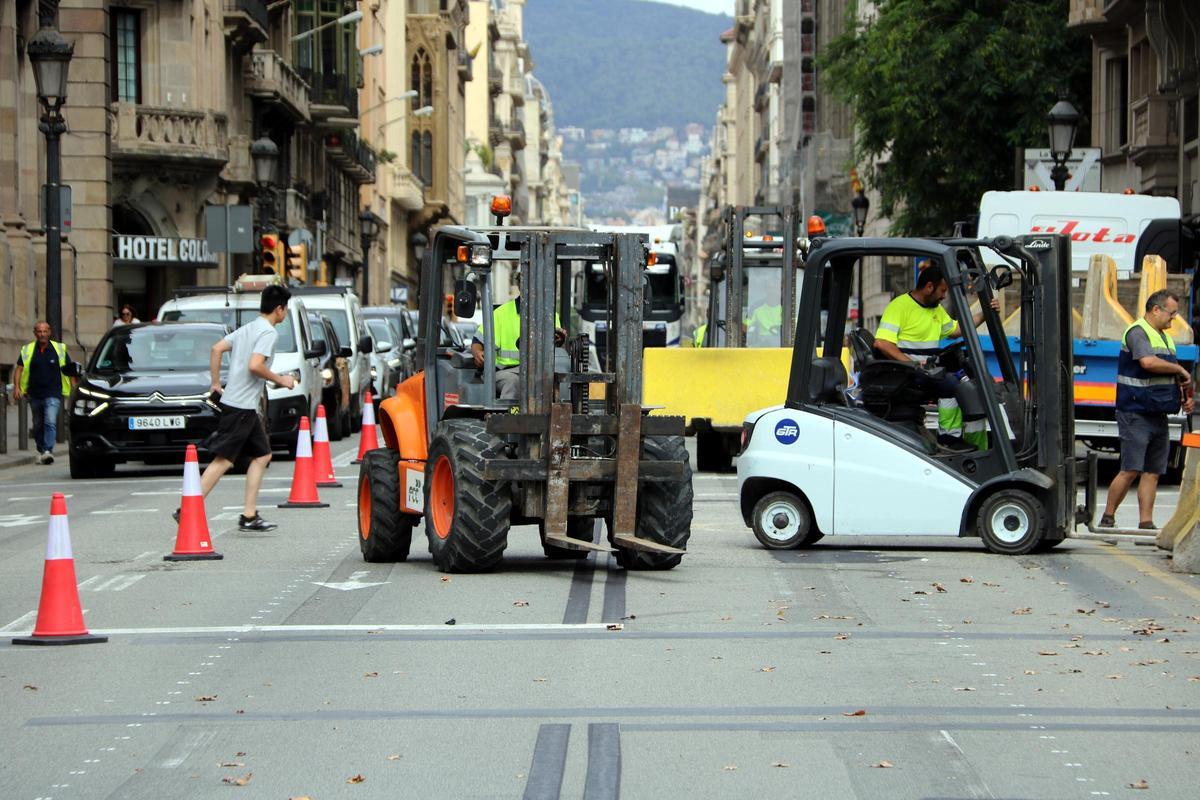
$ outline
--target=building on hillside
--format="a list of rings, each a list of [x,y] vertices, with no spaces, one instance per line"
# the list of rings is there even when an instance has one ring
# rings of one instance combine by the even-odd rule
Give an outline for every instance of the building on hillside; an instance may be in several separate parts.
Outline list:
[[[1194,0],[1070,0],[1067,24],[1090,35],[1092,43],[1091,143],[1102,150],[1101,190],[1134,192],[1179,197],[1184,215],[1200,215],[1200,8]]]

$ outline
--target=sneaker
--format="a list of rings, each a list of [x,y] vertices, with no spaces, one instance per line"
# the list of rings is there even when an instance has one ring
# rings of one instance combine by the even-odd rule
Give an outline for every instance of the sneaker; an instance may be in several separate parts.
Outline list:
[[[180,523],[181,515],[181,508],[176,508],[172,513],[173,520],[178,524]]]
[[[278,526],[265,520],[257,513],[252,517],[247,517],[244,515],[239,515],[239,530],[243,531],[260,532],[269,531],[274,529]]]
[[[46,465],[54,463],[54,458],[52,452],[46,451],[39,456],[39,463]]]
[[[1097,527],[1104,528],[1113,528],[1116,526],[1115,517],[1111,515],[1105,514],[1101,516],[1101,517]]]

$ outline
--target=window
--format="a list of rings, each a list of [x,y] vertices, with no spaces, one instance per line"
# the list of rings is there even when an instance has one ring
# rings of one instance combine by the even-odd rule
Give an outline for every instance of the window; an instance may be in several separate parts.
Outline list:
[[[433,183],[433,154],[432,133],[426,130],[422,136],[422,170],[421,174],[422,180],[425,186],[431,186]]]
[[[111,34],[110,38],[111,88],[113,102],[141,103],[140,86],[141,82],[140,67],[141,58],[140,45],[140,16],[139,12],[122,9],[113,9],[110,16]]]
[[[1115,151],[1128,144],[1129,108],[1129,61],[1127,57],[1108,59],[1105,68],[1105,111],[1106,121],[1104,133],[1104,145],[1106,151]]]
[[[420,179],[422,175],[421,134],[415,131],[411,135],[411,148],[410,169],[412,174]]]
[[[424,48],[417,50],[411,63],[410,90],[417,92],[417,96],[414,101],[414,107],[419,108],[432,104],[432,93],[433,73],[431,61]]]

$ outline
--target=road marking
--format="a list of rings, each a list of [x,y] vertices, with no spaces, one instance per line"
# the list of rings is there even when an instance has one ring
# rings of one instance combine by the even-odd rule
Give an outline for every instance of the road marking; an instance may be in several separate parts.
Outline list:
[[[6,625],[2,628],[0,628],[0,632],[17,631],[23,629],[28,622],[32,621],[38,611],[35,609],[24,614]]]
[[[1117,551],[1112,554],[1120,560],[1134,567],[1140,572],[1156,579],[1182,592],[1195,600],[1200,600],[1200,589],[1165,571],[1144,559],[1140,559],[1128,554]]]
[[[13,497],[7,498],[7,502],[36,501],[44,501],[48,498],[44,496],[24,496],[20,497]],[[64,498],[69,499],[75,496],[72,494],[64,494]]]
[[[443,632],[447,634],[460,634],[464,632],[578,631],[598,630],[621,631],[625,627],[621,624],[597,623],[564,624],[558,623],[504,624],[459,624],[452,626],[441,624],[394,624],[372,625],[353,624],[335,625],[243,625],[203,627],[123,628],[96,630],[91,632],[100,635],[172,635],[229,633],[346,632]]]
[[[85,589],[89,586],[96,581],[100,580],[103,576],[99,575],[95,575],[82,581],[77,584],[77,589]]]
[[[118,509],[108,509],[94,510],[88,513],[94,515],[118,515],[130,513],[163,513],[162,509],[156,508],[122,508]]]
[[[43,522],[45,518],[39,515],[31,515],[11,514],[9,515],[0,515],[0,527],[17,527],[33,525]]]
[[[366,570],[353,572],[346,582],[309,582],[316,585],[341,591],[353,591],[353,590],[389,584],[391,581],[375,582],[363,582],[359,580],[370,573]],[[260,611],[260,613],[269,613],[265,612]]]
[[[140,491],[130,492],[131,496],[180,496],[181,492],[177,491],[169,490],[167,491]]]
[[[144,578],[145,574],[139,574],[129,575],[119,574],[105,582],[91,589],[91,591],[97,592],[106,591],[118,592],[123,591]]]

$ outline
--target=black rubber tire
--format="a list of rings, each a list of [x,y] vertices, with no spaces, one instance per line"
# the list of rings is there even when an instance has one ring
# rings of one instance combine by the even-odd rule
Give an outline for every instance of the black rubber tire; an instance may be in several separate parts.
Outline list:
[[[344,426],[344,416],[339,410],[338,405],[334,404],[326,409],[327,415],[327,424],[329,436],[331,442],[340,441],[345,437],[346,433]]]
[[[78,454],[73,450],[69,450],[68,455],[71,479],[92,479],[112,476],[115,472],[115,462],[101,456],[87,456]]]
[[[810,545],[821,539],[824,534],[818,530],[810,505],[804,497],[785,491],[776,491],[765,495],[755,504],[751,517],[754,536],[765,549],[776,550],[796,549]],[[795,524],[795,532],[788,537],[771,536],[765,522],[773,507],[777,507],[779,512],[788,515],[788,525]]]
[[[488,433],[482,421],[471,418],[439,422],[429,447],[425,481],[425,528],[433,560],[441,571],[455,573],[481,572],[493,569],[499,564],[506,546],[511,517],[511,493],[507,482],[486,480],[483,475],[484,460],[506,458],[503,441]],[[443,458],[448,461],[452,482],[453,507],[445,538],[438,536],[435,520],[435,509],[432,497],[437,466]]]
[[[1009,555],[1023,555],[1034,551],[1046,537],[1047,523],[1043,505],[1036,496],[1025,490],[1011,488],[998,490],[984,500],[979,509],[976,519],[976,530],[986,547],[993,553]]]
[[[697,431],[696,437],[697,471],[706,472],[729,472],[733,466],[733,458],[725,448],[721,433],[705,428]]]
[[[587,557],[590,551],[573,549],[559,546],[546,544],[543,528],[539,523],[539,534],[542,540],[542,545],[544,553],[547,558],[565,560],[579,560]],[[569,517],[568,522],[567,537],[590,542],[594,541],[594,532],[595,518]]]
[[[1066,539],[1055,539],[1045,538],[1034,548],[1033,552],[1038,553],[1047,552],[1062,544]]]
[[[406,561],[410,551],[413,528],[413,520],[401,512],[399,503],[400,485],[399,454],[387,447],[366,452],[360,467],[358,506],[358,537],[363,560],[373,563]]]
[[[357,397],[352,396],[349,406],[349,433],[356,434],[361,430],[362,412],[363,408],[361,396]]]
[[[657,436],[643,438],[641,454],[642,460],[680,463],[684,465],[684,478],[673,482],[649,482],[641,484],[638,499],[635,532],[636,537],[684,549],[690,536],[690,525],[693,515],[692,474],[683,436]],[[617,547],[616,559],[619,565],[630,570],[665,570],[674,568],[682,561],[682,554],[662,554]],[[609,519],[609,531],[610,543],[612,538],[612,527]]]
[[[350,410],[349,404],[347,404],[346,408],[342,413],[340,426],[341,428],[343,438],[348,438],[351,434],[351,422],[352,416]]]

